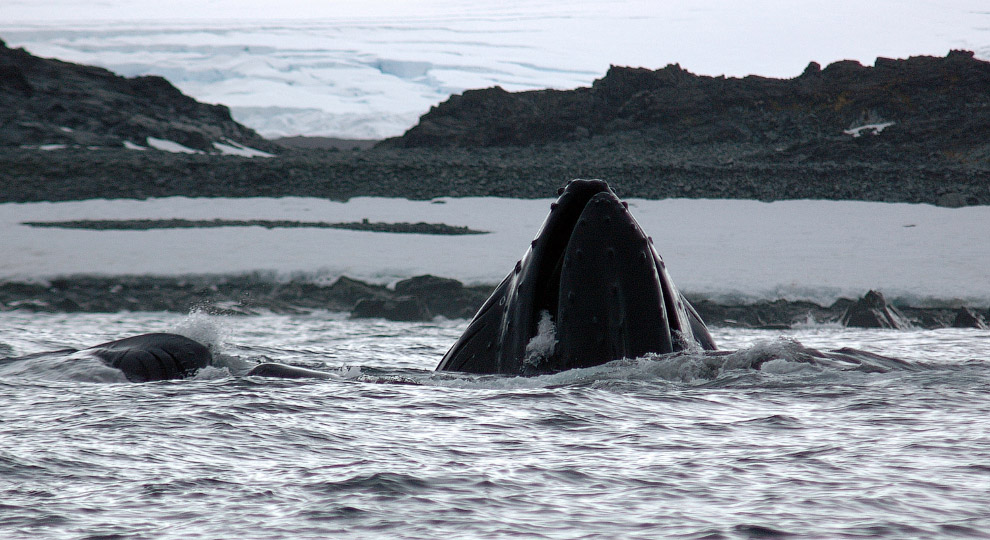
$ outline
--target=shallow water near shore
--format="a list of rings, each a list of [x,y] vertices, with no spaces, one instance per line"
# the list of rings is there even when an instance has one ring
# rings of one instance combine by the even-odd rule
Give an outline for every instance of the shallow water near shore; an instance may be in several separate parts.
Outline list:
[[[498,536],[635,538],[868,537],[985,537],[990,519],[990,332],[975,330],[860,331],[813,325],[784,332],[714,328],[719,347],[740,352],[716,361],[692,354],[617,361],[601,367],[530,378],[438,374],[431,371],[467,321],[408,323],[349,319],[333,313],[239,317],[181,316],[166,313],[44,314],[0,312],[0,358],[88,345],[143,332],[175,331],[211,344],[217,352],[217,363],[190,380],[142,384],[126,383],[116,372],[68,355],[0,363],[0,530],[5,538],[157,538],[494,537]],[[853,347],[906,360],[908,366],[878,374],[800,362],[797,344],[822,349]],[[335,376],[327,381],[270,380],[241,376],[257,361],[276,361],[327,370]],[[773,357],[757,371],[747,359]]]

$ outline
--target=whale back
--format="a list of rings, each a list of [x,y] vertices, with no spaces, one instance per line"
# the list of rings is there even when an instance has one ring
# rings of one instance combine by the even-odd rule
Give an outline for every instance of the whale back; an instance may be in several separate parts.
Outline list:
[[[144,382],[186,378],[211,363],[212,355],[207,347],[193,340],[180,335],[167,333],[151,333],[131,337],[94,346],[82,351],[98,358],[107,365],[121,370],[131,382]]]

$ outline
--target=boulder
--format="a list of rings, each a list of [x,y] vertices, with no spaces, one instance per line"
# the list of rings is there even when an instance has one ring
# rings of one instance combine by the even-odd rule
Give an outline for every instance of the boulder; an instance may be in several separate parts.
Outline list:
[[[439,277],[427,274],[400,281],[395,284],[395,292],[401,295],[434,296],[448,294],[458,294],[463,288],[463,284],[459,281],[454,279]]]
[[[989,327],[981,314],[975,312],[967,307],[962,307],[956,312],[956,316],[951,326],[955,328],[971,328],[986,329]]]
[[[340,276],[329,288],[329,293],[332,299],[333,306],[350,310],[360,301],[366,299],[385,299],[388,295],[388,291],[382,287],[368,284],[345,276]]]
[[[465,287],[461,282],[454,279],[437,277],[430,275],[422,275],[397,282],[395,286],[396,294],[415,297],[423,303],[432,315],[438,315],[450,318],[471,318],[480,306],[484,303],[491,291],[489,287]]]
[[[883,295],[879,292],[871,290],[863,297],[849,306],[840,318],[840,323],[847,327],[872,328],[887,328],[898,329],[907,328],[911,326],[904,315],[892,305],[887,302]]]

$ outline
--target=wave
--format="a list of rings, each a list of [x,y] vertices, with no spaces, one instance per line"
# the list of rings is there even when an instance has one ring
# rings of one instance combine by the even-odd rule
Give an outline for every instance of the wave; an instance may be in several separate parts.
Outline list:
[[[870,373],[911,372],[929,368],[928,366],[848,348],[825,352],[810,348],[793,339],[782,338],[775,340],[765,340],[736,351],[690,351],[668,354],[651,354],[638,358],[617,360],[598,366],[533,377],[475,376],[460,374],[431,373],[424,384],[461,388],[512,389],[568,387],[631,382],[659,383],[672,383],[691,386],[731,384],[746,376],[759,376],[756,380],[767,382],[789,377],[794,378],[846,372]]]
[[[97,358],[82,351],[70,350],[63,350],[10,358],[0,358],[0,379],[10,379],[56,381],[68,381],[94,383],[123,383],[128,381],[122,371],[108,366]]]
[[[637,358],[616,360],[596,367],[574,369],[557,373],[530,377],[457,373],[417,369],[393,369],[364,366],[344,366],[322,370],[330,375],[329,380],[351,383],[417,385],[457,389],[497,390],[504,391],[549,389],[631,383],[692,386],[730,386],[734,384],[777,384],[788,379],[795,380],[846,373],[866,374],[905,373],[935,369],[946,369],[946,366],[912,362],[849,348],[825,351],[809,348],[792,338],[762,341],[736,351],[691,351],[668,354],[651,354]],[[312,363],[299,366],[314,369]]]

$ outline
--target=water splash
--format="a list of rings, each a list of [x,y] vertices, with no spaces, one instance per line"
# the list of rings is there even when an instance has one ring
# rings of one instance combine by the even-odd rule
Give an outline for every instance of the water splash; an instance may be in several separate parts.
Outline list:
[[[543,310],[539,321],[537,334],[528,342],[525,351],[524,365],[534,368],[539,368],[539,365],[552,356],[557,343],[556,334],[556,327],[548,310]]]
[[[213,354],[220,351],[227,342],[231,333],[225,317],[211,314],[203,308],[195,308],[183,319],[173,325],[169,332],[178,334],[194,340],[208,347]]]
[[[220,380],[232,377],[231,369],[225,365],[219,366],[215,365],[211,365],[199,370],[189,379],[199,381],[205,381]]]
[[[531,377],[482,376],[465,374],[430,374],[423,384],[450,387],[501,390],[583,386],[616,382],[644,382],[648,384],[676,383],[690,386],[707,385],[715,381],[730,382],[744,376],[759,384],[760,380],[776,380],[780,377],[802,377],[853,371],[869,373],[882,373],[894,371],[913,371],[921,369],[919,365],[851,349],[825,352],[810,348],[793,338],[782,337],[770,340],[761,340],[735,351],[717,351],[689,350],[666,354],[649,354],[636,358],[624,358],[596,366]]]

